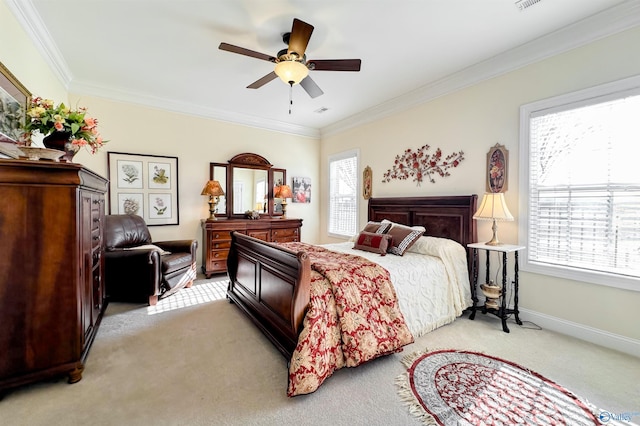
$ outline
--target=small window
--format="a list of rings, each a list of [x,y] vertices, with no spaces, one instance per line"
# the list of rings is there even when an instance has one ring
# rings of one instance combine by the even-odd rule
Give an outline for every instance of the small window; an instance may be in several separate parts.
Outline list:
[[[328,230],[330,235],[342,237],[350,237],[356,234],[357,230],[357,220],[358,216],[357,207],[357,199],[358,177],[357,171],[358,165],[358,151],[349,151],[343,153],[334,155],[329,158],[329,211]]]

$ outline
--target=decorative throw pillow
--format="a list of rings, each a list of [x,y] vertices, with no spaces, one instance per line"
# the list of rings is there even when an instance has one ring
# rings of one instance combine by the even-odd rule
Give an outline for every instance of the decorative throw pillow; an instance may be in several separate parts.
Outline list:
[[[369,221],[365,226],[363,230],[363,232],[368,232],[380,234],[384,234],[387,233],[390,228],[391,228],[392,224],[391,222],[379,222]]]
[[[386,255],[387,252],[392,243],[392,237],[387,234],[383,234],[361,231],[354,244],[354,249],[378,253],[383,256]]]
[[[401,256],[423,235],[426,230],[423,226],[417,226],[411,227],[394,223],[387,234],[392,236],[393,242],[388,251],[393,254]]]

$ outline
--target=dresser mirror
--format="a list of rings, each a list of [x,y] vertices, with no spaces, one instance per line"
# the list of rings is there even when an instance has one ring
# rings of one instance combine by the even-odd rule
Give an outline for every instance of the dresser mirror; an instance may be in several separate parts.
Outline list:
[[[282,215],[282,199],[273,199],[274,185],[286,183],[286,170],[275,168],[262,156],[251,153],[244,153],[234,156],[227,164],[221,163],[210,163],[210,179],[217,180],[225,190],[225,196],[220,198],[217,208],[216,215],[234,218],[244,218],[247,211],[258,211],[261,215],[276,216]]]

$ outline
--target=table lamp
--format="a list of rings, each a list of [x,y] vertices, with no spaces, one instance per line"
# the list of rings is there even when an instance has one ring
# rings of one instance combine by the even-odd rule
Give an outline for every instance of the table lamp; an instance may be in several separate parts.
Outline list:
[[[280,185],[275,188],[274,194],[274,198],[282,198],[282,210],[283,214],[281,218],[286,219],[286,204],[287,206],[286,198],[292,198],[293,194],[291,189],[289,185]]]
[[[208,200],[210,215],[208,220],[217,220],[214,213],[220,196],[224,196],[225,194],[219,182],[215,180],[209,180],[206,184],[201,193],[201,195],[205,195],[209,196],[209,202]]]
[[[509,211],[505,201],[503,193],[485,193],[479,208],[474,214],[473,219],[480,220],[492,220],[493,222],[492,228],[493,234],[492,239],[484,244],[491,246],[503,245],[497,238],[497,221],[513,221],[514,218]]]

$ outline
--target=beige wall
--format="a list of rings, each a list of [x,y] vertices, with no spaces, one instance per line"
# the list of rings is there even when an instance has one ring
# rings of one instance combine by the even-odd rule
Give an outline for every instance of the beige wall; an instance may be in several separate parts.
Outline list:
[[[109,141],[103,150],[94,155],[82,151],[73,159],[104,176],[108,176],[107,163],[107,151],[159,155],[178,157],[180,226],[151,226],[152,237],[156,240],[183,238],[197,238],[202,245],[200,220],[209,216],[207,198],[199,194],[209,177],[209,162],[225,163],[235,155],[245,152],[253,152],[264,157],[276,167],[286,169],[289,184],[293,176],[308,176],[317,184],[319,180],[318,164],[319,140],[312,139],[175,113],[142,106],[112,101],[100,98],[70,94],[71,103],[87,107],[90,115],[98,117],[101,134]],[[309,204],[288,203],[287,216],[303,219],[302,241],[316,242],[318,237],[319,207],[317,202]]]
[[[519,107],[523,104],[635,75],[640,74],[640,55],[636,54],[640,41],[640,29],[636,28],[448,95],[395,115],[323,139],[321,153],[321,181],[327,181],[327,159],[329,155],[353,148],[360,149],[360,172],[368,165],[373,169],[373,197],[475,194],[481,196],[485,190],[486,152],[497,143],[505,145],[509,151],[509,178],[506,199],[511,212],[518,218]],[[633,339],[640,340],[640,293],[523,272],[520,277],[520,306],[545,316]],[[417,148],[424,144],[442,148],[444,155],[459,150],[465,151],[465,160],[446,178],[436,177],[436,184],[424,183],[418,188],[412,181],[396,181],[381,184],[382,174],[392,166],[394,158],[406,148]],[[518,243],[517,222],[499,224],[500,239],[507,243]],[[481,221],[478,225],[480,242],[491,237],[491,223]],[[321,210],[321,242],[333,241],[326,234],[326,212]],[[366,221],[366,201],[360,198],[360,224]],[[327,199],[326,187],[322,194],[324,205]]]

